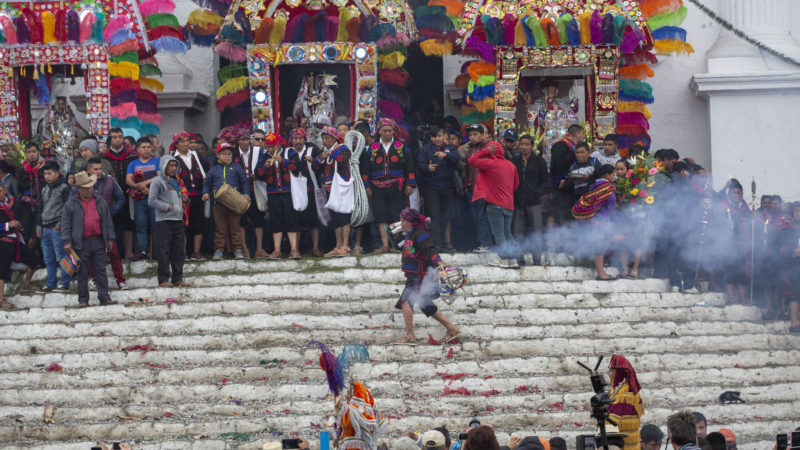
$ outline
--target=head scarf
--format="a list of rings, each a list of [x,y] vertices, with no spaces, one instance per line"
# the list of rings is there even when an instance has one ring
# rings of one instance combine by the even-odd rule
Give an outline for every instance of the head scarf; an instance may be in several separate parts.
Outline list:
[[[303,128],[296,128],[291,131],[290,135],[290,139],[295,137],[296,136],[300,136],[307,140],[308,136],[307,131]]]
[[[265,140],[265,145],[270,146],[278,146],[276,145],[284,146],[286,143],[284,139],[280,136],[273,133],[270,133],[266,135]]]
[[[612,371],[612,387],[616,388],[621,383],[625,380],[627,380],[629,385],[629,391],[635,394],[641,389],[641,385],[639,383],[634,369],[629,361],[624,357],[620,355],[613,355],[609,367]]]
[[[185,131],[180,131],[173,134],[172,138],[172,142],[169,147],[170,152],[176,151],[178,142],[183,138],[189,139],[194,135]]]
[[[394,119],[387,117],[383,117],[378,120],[377,127],[378,131],[379,130],[384,127],[388,126],[393,128],[396,132],[398,127],[396,122]]]
[[[412,229],[415,230],[421,229],[424,230],[429,230],[429,224],[428,226],[429,219],[418,211],[412,208],[408,207],[401,212],[400,217],[402,220],[406,220],[412,224]]]
[[[321,131],[321,135],[323,134],[327,134],[333,138],[335,139],[335,141],[340,143],[342,141],[342,137],[340,133],[334,128],[330,126],[324,126]]]

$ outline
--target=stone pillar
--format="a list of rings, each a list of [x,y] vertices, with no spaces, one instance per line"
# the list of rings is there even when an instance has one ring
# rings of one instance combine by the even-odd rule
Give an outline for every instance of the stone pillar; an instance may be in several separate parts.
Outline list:
[[[707,73],[694,75],[691,84],[695,94],[709,100],[711,131],[711,168],[717,189],[721,188],[731,175],[745,184],[745,197],[750,200],[750,181],[754,177],[758,185],[758,194],[779,194],[786,198],[800,199],[800,179],[793,173],[791,152],[800,140],[800,129],[791,123],[800,113],[800,65],[784,61],[758,48],[727,30],[721,29],[719,39],[706,54]],[[790,34],[790,0],[721,0],[718,14],[744,33],[771,48],[800,61],[800,46]]]
[[[173,133],[181,130],[198,131],[193,129],[192,119],[205,111],[209,96],[199,91],[193,87],[193,72],[175,56],[170,54],[156,54],[163,77],[159,79],[164,85],[164,90],[157,94],[158,100],[158,110],[163,119],[160,127],[161,133],[159,137],[166,150],[171,142]]]

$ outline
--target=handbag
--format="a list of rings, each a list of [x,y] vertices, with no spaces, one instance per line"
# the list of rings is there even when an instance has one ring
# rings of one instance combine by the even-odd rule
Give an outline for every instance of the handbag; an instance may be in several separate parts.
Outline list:
[[[338,162],[336,162],[334,168],[333,180],[332,180],[330,196],[325,206],[332,211],[342,214],[348,214],[352,213],[354,206],[354,181],[352,176],[349,181],[345,181],[338,173]]]
[[[307,177],[302,175],[296,176],[290,171],[290,185],[292,201],[294,210],[300,212],[305,211],[308,206]],[[300,161],[302,161],[307,148],[304,148],[299,155]],[[285,153],[285,158],[288,158],[288,148]]]
[[[314,192],[314,197],[317,214],[320,223],[323,227],[327,227],[330,220],[330,214],[326,207],[327,199],[325,190],[318,183],[317,178],[312,168],[311,163],[307,163],[310,177],[312,181]]]
[[[254,180],[254,186],[253,193],[255,198],[257,209],[262,212],[266,211],[268,207],[268,198],[266,182],[259,180]]]
[[[74,250],[75,249],[70,249],[66,254],[60,261],[59,263],[62,269],[70,276],[74,275],[77,271],[80,263],[80,259]]]

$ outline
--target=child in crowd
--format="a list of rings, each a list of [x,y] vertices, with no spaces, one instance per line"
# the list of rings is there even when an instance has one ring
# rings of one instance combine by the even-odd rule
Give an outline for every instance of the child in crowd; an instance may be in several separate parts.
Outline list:
[[[243,169],[238,163],[232,162],[233,154],[233,146],[223,141],[217,147],[218,164],[212,167],[204,181],[202,201],[208,201],[224,183],[229,185],[243,195],[250,195],[249,182]],[[240,215],[235,213],[223,204],[215,202],[213,208],[213,215],[216,228],[214,240],[213,260],[222,260],[224,253],[226,240],[230,240],[236,259],[244,259],[240,229]]]

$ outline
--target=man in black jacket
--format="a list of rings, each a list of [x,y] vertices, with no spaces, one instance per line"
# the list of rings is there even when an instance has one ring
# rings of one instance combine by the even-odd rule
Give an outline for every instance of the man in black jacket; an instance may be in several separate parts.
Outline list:
[[[516,167],[519,180],[519,187],[514,194],[514,214],[512,222],[512,227],[514,238],[523,243],[522,251],[532,251],[535,255],[538,251],[540,243],[540,234],[542,227],[541,199],[546,190],[548,179],[548,174],[545,160],[534,151],[534,138],[529,135],[523,135],[519,140],[520,155],[513,158],[512,162]],[[529,240],[523,240],[525,236],[530,236]]]
[[[551,187],[553,191],[553,198],[551,215],[554,221],[559,224],[569,222],[571,218],[572,196],[570,192],[558,189],[559,183],[566,178],[572,165],[576,162],[575,153],[575,149],[577,144],[585,140],[584,129],[579,125],[571,125],[568,129],[568,135],[554,144],[551,148],[550,175]]]

